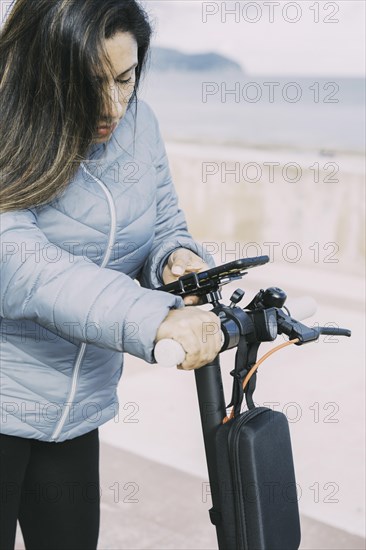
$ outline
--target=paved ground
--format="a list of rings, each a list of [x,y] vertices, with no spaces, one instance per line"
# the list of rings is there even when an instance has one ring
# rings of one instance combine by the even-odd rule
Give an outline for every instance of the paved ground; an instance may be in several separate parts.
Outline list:
[[[215,532],[209,521],[207,512],[211,502],[202,502],[202,486],[205,480],[103,443],[101,447],[101,462],[102,518],[98,550],[217,550]],[[302,550],[348,550],[365,549],[365,541],[361,538],[302,516]],[[18,531],[16,550],[24,550],[21,533]]]

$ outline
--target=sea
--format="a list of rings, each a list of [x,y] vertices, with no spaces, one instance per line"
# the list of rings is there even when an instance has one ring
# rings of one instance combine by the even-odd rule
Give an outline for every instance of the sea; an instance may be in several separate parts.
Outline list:
[[[330,156],[335,153],[362,155],[365,150],[365,79],[361,78],[274,76],[250,76],[235,71],[202,73],[173,71],[150,71],[142,82],[141,96],[150,103],[158,117],[164,138],[169,141],[235,146],[262,149],[279,149],[305,151],[315,150]]]

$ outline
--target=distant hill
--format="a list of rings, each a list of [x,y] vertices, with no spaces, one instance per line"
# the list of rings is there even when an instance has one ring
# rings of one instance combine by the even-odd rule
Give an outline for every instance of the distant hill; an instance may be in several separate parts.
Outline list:
[[[232,70],[243,72],[242,67],[236,62],[226,57],[216,53],[187,54],[177,50],[158,47],[153,47],[151,55],[151,69],[158,71],[197,71]]]

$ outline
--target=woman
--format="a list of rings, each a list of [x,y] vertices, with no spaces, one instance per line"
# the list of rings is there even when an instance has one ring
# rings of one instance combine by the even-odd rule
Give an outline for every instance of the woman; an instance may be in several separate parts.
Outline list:
[[[219,320],[214,314],[185,306],[183,299],[153,289],[188,272],[203,270],[213,262],[192,239],[178,205],[158,124],[148,104],[137,100],[136,94],[149,49],[151,30],[145,13],[134,0],[16,0],[1,32],[0,59],[0,147],[2,260],[1,271],[1,396],[2,419],[0,436],[1,478],[1,550],[13,549],[18,517],[27,549],[70,550],[97,548],[99,522],[98,427],[115,416],[118,410],[116,389],[122,373],[123,351],[153,363],[154,344],[162,338],[173,338],[181,343],[187,354],[181,369],[199,368],[215,357],[220,349]],[[201,335],[203,323],[215,324],[214,335],[203,343]]]

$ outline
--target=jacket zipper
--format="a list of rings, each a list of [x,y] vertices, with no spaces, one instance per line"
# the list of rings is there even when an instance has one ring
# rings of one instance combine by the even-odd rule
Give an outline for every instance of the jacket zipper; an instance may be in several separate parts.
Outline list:
[[[103,182],[88,171],[83,163],[80,164],[82,168],[102,189],[106,196],[109,208],[111,221],[108,244],[100,267],[103,268],[107,265],[110,259],[115,241],[117,224],[116,207],[112,195]],[[78,353],[74,364],[72,380],[70,391],[63,413],[51,437],[53,441],[57,440],[63,428],[75,397],[78,377],[83,359],[84,359],[87,343],[82,343],[79,347]]]

